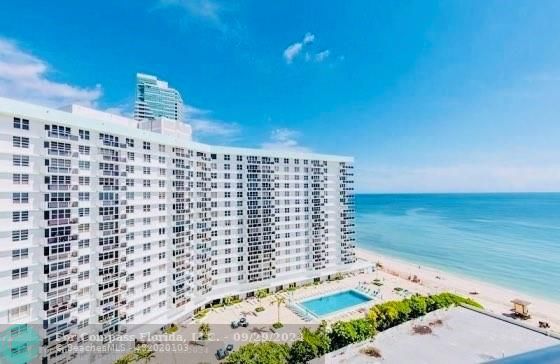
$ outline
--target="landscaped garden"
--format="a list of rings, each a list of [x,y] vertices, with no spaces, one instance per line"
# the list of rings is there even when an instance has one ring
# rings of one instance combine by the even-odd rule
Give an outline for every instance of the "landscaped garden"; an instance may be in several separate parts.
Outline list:
[[[315,331],[304,327],[301,331],[301,338],[289,344],[271,342],[253,343],[242,346],[227,357],[224,362],[228,364],[302,364],[351,344],[373,338],[378,331],[383,331],[410,320],[423,316],[429,312],[462,304],[483,308],[480,304],[469,298],[465,298],[451,293],[441,293],[441,294],[426,296],[416,295],[397,301],[390,301],[373,306],[368,310],[363,318],[346,321],[338,321],[328,326],[324,321]]]

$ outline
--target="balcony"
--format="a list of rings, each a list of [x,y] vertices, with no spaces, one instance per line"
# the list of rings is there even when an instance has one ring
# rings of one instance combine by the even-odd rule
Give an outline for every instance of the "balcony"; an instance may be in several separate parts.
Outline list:
[[[71,168],[67,167],[48,167],[47,169],[48,173],[64,173],[68,174],[71,172]]]
[[[65,242],[73,241],[78,239],[78,235],[76,234],[72,234],[74,235],[65,236],[53,237],[47,238],[47,243],[50,244]]]
[[[78,136],[73,135],[69,134],[60,133],[56,133],[49,131],[47,133],[47,137],[52,138],[65,140],[78,141]]]
[[[119,172],[117,171],[107,170],[103,170],[102,173],[103,176],[110,176],[117,177],[119,176]]]
[[[48,220],[47,225],[49,226],[66,225],[71,224],[75,224],[78,222],[78,218],[65,218],[61,219],[52,219]]]
[[[102,216],[102,221],[118,220],[119,219],[118,215],[106,215]]]
[[[105,267],[116,264],[118,264],[118,258],[113,258],[115,259],[106,260],[102,261],[102,266]]]
[[[102,291],[98,292],[97,297],[98,298],[104,299],[111,296],[115,295],[119,293],[119,289],[117,288],[113,288],[113,289],[106,291]]]
[[[119,278],[119,274],[115,273],[113,274],[107,275],[103,275],[102,278],[102,282],[105,283],[116,279]]]
[[[71,156],[71,152],[66,150],[60,150],[52,149],[48,149],[47,152],[48,155],[57,156],[65,156],[69,157]]]

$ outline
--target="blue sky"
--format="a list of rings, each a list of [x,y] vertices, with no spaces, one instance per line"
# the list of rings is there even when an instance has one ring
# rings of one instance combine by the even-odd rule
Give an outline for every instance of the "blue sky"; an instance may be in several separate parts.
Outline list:
[[[231,145],[302,150],[355,156],[356,160],[356,188],[360,192],[560,191],[560,2],[556,1],[265,1],[175,0],[74,2],[70,1],[44,2],[21,0],[0,3],[0,95],[56,106],[76,102],[123,113],[131,112],[135,72],[154,73],[182,92],[198,140]]]

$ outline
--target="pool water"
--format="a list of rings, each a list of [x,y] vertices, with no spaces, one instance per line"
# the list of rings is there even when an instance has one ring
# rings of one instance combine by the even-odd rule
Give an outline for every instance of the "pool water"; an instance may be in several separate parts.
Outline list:
[[[302,307],[317,317],[329,315],[335,312],[345,310],[354,306],[360,305],[373,299],[355,290],[348,290],[332,294],[310,299],[309,300],[298,302]]]

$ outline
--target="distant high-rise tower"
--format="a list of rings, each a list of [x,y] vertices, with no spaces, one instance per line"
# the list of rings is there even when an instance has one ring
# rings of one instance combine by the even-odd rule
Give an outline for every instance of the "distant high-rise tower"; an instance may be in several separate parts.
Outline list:
[[[158,79],[154,76],[145,74],[137,73],[136,96],[134,118],[139,121],[151,120],[162,117],[183,122],[183,116],[184,108],[182,99],[180,93],[176,90],[168,86],[167,82]]]

